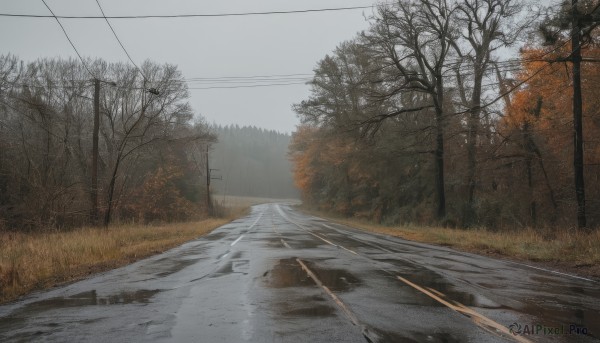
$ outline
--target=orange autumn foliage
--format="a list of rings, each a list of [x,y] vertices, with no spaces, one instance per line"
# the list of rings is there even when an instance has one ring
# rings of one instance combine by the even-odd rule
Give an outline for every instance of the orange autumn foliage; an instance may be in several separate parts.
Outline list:
[[[148,176],[142,186],[134,193],[132,205],[127,209],[135,214],[139,222],[152,222],[156,221],[163,222],[182,220],[192,216],[198,212],[198,206],[193,203],[184,197],[175,183],[182,178],[184,174],[180,167],[173,165],[168,165],[164,167],[159,167],[152,175]]]
[[[524,80],[537,73],[535,77],[531,78],[522,88],[511,96],[510,105],[506,107],[504,116],[499,123],[499,131],[506,137],[517,137],[528,131],[532,136],[541,155],[541,159],[546,165],[552,186],[557,190],[557,194],[563,199],[561,207],[574,207],[573,172],[573,125],[571,64],[562,62],[550,63],[535,60],[542,58],[550,60],[569,55],[569,49],[566,47],[552,55],[545,55],[543,51],[538,49],[529,49],[521,52],[521,56],[524,61],[523,71],[517,78]],[[584,168],[588,212],[595,226],[600,220],[600,214],[597,210],[600,205],[600,114],[600,63],[584,62],[582,66],[583,122],[584,154]],[[600,59],[600,47],[592,45],[582,50],[584,58]],[[537,105],[541,105],[539,113],[535,113]]]

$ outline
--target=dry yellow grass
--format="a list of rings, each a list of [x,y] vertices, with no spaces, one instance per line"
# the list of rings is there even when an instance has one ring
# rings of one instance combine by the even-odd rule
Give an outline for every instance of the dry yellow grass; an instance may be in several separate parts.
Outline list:
[[[164,251],[205,234],[231,220],[232,219],[211,219],[195,222],[168,224],[159,226],[125,225],[106,228],[84,228],[66,232],[44,233],[0,233],[0,303],[12,300],[33,290],[46,288],[58,284],[82,278],[90,274],[124,265],[145,257]],[[235,212],[239,215],[243,212]]]
[[[551,263],[560,269],[569,269],[573,272],[596,277],[600,276],[600,230],[596,230],[590,233],[574,230],[538,230],[530,228],[520,230],[495,232],[483,229],[472,229],[468,230],[437,227],[425,227],[413,225],[393,226],[384,226],[357,220],[340,219],[334,217],[332,220],[345,225],[368,231],[380,233],[420,242],[447,246],[465,251],[503,256],[515,259]],[[327,217],[332,217],[322,213],[315,214]]]

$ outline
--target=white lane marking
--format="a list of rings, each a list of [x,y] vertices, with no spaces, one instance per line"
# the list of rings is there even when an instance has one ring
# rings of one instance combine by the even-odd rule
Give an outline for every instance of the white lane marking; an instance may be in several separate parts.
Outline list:
[[[280,214],[284,219],[310,234],[327,243],[328,244],[347,251],[355,255],[359,254],[354,251],[334,243],[324,238],[319,235],[312,232],[308,229],[302,225],[290,219],[281,209],[277,203],[276,205],[277,209]]]
[[[317,234],[310,232],[308,233],[315,237],[316,237],[321,240],[333,246],[337,246],[337,245],[330,241],[324,238]]]
[[[358,253],[350,249],[346,248],[345,247],[334,243],[320,236],[320,235],[309,232],[310,234],[335,247],[343,249],[355,255],[358,255]]]
[[[287,216],[282,210],[280,206],[278,205],[280,204],[275,204],[275,206],[280,215],[285,219],[289,221],[291,221]]]
[[[237,238],[234,242],[231,243],[231,246],[233,246],[239,242],[244,236],[245,235],[241,235],[241,236]]]
[[[261,213],[257,219],[248,227],[248,231],[252,229],[258,222],[262,217],[263,213]],[[234,242],[232,242],[230,246],[233,246],[239,242],[244,236],[244,234],[241,235],[241,236],[237,238]]]
[[[282,238],[281,241],[282,243],[286,248],[291,249],[291,248],[287,242],[285,242]]]
[[[598,283],[598,281],[591,279],[570,274],[560,272],[543,268],[539,267],[537,267],[526,264],[510,261],[509,262],[511,263],[522,266],[528,267],[534,269],[548,272],[560,275],[569,277],[583,280],[591,282]]]
[[[255,221],[255,222],[248,227],[248,230],[252,229],[258,222],[262,217],[264,213],[263,211],[259,216]]]

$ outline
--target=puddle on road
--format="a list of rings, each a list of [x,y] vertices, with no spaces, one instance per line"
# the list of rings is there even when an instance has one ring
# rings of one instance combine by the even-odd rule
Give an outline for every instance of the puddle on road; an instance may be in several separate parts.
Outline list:
[[[288,259],[283,259],[278,261],[270,272],[265,275],[268,277],[268,286],[274,288],[301,287],[314,286],[314,283],[301,268],[295,258],[290,258]]]
[[[293,258],[280,260],[267,275],[270,275],[269,282],[269,286],[275,288],[279,288],[305,286],[315,286],[314,282],[301,267],[294,257]],[[318,279],[333,292],[345,292],[350,290],[356,286],[361,284],[361,281],[347,271],[342,269],[328,269],[319,267],[309,261],[304,261],[310,270],[314,272]]]
[[[12,325],[15,323],[22,322],[25,318],[29,318],[37,314],[49,311],[70,308],[93,306],[121,305],[134,304],[147,304],[151,302],[152,297],[162,290],[139,290],[131,292],[122,292],[105,296],[99,296],[96,290],[87,291],[66,297],[55,297],[30,303],[26,305],[7,316],[0,319],[0,328],[6,325]]]
[[[353,275],[347,271],[343,269],[330,269],[322,268],[318,266],[311,262],[304,261],[310,270],[314,272],[319,280],[333,292],[344,292],[348,291],[357,286],[361,284],[361,281]]]

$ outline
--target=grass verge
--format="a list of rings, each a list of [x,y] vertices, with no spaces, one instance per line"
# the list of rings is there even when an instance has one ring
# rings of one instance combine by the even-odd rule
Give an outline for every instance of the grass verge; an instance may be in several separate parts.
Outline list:
[[[83,228],[66,232],[44,233],[0,233],[0,303],[13,300],[34,290],[42,289],[84,278],[91,274],[125,265],[146,257],[162,252],[203,235],[228,222],[233,218],[226,219],[210,219],[194,222],[166,224],[158,226],[136,225],[124,225],[105,228]],[[232,215],[239,216],[245,214],[244,210],[239,209]]]
[[[495,232],[483,229],[455,229],[439,227],[425,227],[413,225],[391,226],[385,226],[359,220],[340,218],[328,213],[308,211],[314,214],[348,226],[372,232],[394,236],[413,241],[446,246],[459,250],[519,261],[528,261],[535,265],[542,266],[588,277],[600,278],[600,229],[590,233],[574,230],[542,230],[530,228],[520,230]]]

